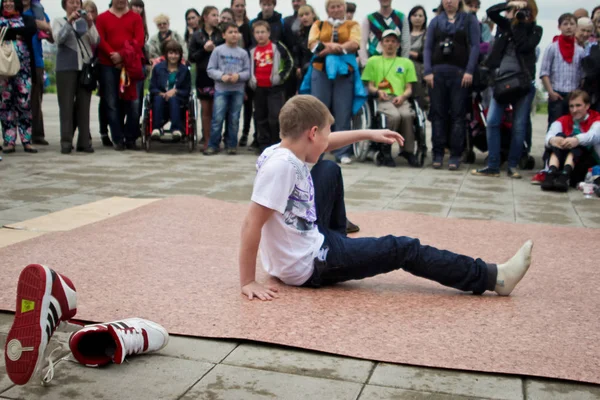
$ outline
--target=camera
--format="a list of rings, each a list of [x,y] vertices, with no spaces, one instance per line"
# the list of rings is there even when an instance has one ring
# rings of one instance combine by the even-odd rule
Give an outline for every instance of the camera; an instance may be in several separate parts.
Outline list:
[[[80,17],[85,18],[87,14],[87,11],[85,10],[78,10],[78,15],[79,13]]]
[[[515,17],[517,20],[522,22],[531,17],[531,11],[528,9],[521,9],[516,12]]]
[[[452,55],[454,47],[454,43],[452,39],[453,38],[447,37],[439,45],[442,51],[443,56],[448,56]]]

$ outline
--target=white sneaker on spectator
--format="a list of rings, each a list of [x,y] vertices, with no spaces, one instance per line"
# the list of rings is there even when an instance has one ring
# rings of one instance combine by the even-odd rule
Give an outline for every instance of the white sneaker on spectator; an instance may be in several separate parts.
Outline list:
[[[152,139],[153,138],[157,138],[160,137],[161,133],[162,132],[158,129],[154,129],[151,134]]]
[[[179,130],[176,130],[172,132],[172,135],[174,139],[177,138],[181,138],[182,134]]]
[[[347,156],[343,156],[340,161],[342,165],[348,165],[352,163],[352,159],[351,158]]]

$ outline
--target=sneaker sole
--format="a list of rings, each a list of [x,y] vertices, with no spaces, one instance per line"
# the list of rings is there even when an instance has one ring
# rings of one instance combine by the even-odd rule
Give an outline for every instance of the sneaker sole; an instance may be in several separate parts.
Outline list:
[[[5,363],[8,376],[15,384],[22,385],[26,384],[43,362],[43,356],[49,339],[45,327],[47,314],[48,316],[53,281],[51,269],[38,265],[30,265],[21,272],[18,283],[15,319],[7,337],[5,349]]]

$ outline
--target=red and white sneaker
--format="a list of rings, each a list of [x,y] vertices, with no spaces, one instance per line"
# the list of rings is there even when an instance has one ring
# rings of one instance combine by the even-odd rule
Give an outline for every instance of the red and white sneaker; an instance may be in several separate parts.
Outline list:
[[[22,385],[26,384],[36,372],[40,371],[44,363],[44,354],[49,341],[59,325],[74,317],[77,311],[76,292],[74,285],[68,278],[47,267],[36,264],[31,264],[23,269],[18,280],[15,319],[7,337],[5,348],[5,363],[8,376],[15,384]]]
[[[74,333],[69,340],[69,345],[74,358],[82,364],[92,367],[102,366],[112,362],[119,364],[123,363],[127,355],[140,354],[161,350],[167,345],[169,337],[168,333],[164,327],[151,321],[138,318],[132,318],[100,324],[89,325]]]

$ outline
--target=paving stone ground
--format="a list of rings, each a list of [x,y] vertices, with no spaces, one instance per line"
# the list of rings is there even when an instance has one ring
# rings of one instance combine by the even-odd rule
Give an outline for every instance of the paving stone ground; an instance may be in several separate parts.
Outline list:
[[[47,388],[33,383],[24,387],[13,386],[0,362],[0,398],[15,399],[108,399],[119,398],[142,399],[367,399],[371,400],[412,399],[570,399],[577,400],[600,399],[600,386],[516,376],[495,375],[387,364],[254,343],[183,337],[172,337],[168,346],[158,354],[130,359],[130,363],[99,369],[86,368],[69,361],[61,361],[56,368],[55,378]],[[10,224],[109,197],[159,198],[177,195],[199,195],[235,202],[249,202],[253,179],[255,157],[242,148],[237,156],[221,155],[206,157],[198,153],[189,153],[184,145],[155,145],[149,155],[144,152],[117,152],[100,146],[96,118],[97,102],[92,107],[92,130],[96,154],[60,155],[57,97],[48,94],[44,101],[46,135],[52,145],[40,148],[38,155],[24,154],[19,146],[17,154],[5,155],[0,165],[0,225]],[[600,228],[600,199],[585,199],[581,193],[573,190],[566,194],[544,193],[529,184],[533,171],[523,171],[524,180],[473,177],[468,172],[471,167],[465,165],[457,172],[431,170],[429,159],[423,169],[410,169],[402,160],[396,169],[378,168],[371,163],[343,166],[348,210],[401,210],[450,218],[492,219],[520,223],[535,223],[596,228]],[[533,154],[541,154],[546,116],[535,116]],[[12,315],[0,312],[0,343],[3,350]],[[476,168],[483,164],[484,155],[477,154]],[[58,335],[59,340],[66,341],[67,335]]]

